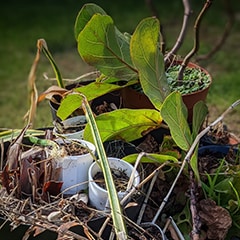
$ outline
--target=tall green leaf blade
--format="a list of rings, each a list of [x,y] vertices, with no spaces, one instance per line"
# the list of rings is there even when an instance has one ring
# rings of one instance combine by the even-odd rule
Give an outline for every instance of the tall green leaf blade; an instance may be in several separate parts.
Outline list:
[[[197,136],[202,125],[205,119],[208,112],[208,109],[206,105],[203,101],[200,101],[196,103],[193,108],[193,115],[192,130],[192,134],[194,140],[196,136]]]
[[[75,39],[77,40],[78,38],[79,33],[80,33],[88,22],[92,17],[94,14],[98,13],[103,15],[107,15],[103,9],[97,5],[93,3],[88,3],[83,6],[79,12],[75,21],[74,30]]]
[[[83,98],[83,107],[86,113],[87,120],[89,124],[93,138],[94,145],[96,146],[97,153],[99,158],[105,181],[109,199],[113,222],[115,232],[117,236],[117,239],[127,239],[127,232],[126,227],[122,213],[122,209],[120,205],[116,188],[111,172],[111,170],[109,164],[99,132],[93,113],[89,104],[86,98]],[[121,234],[122,238],[118,237]]]
[[[182,100],[181,94],[178,92],[173,92],[166,98],[162,105],[160,112],[163,119],[168,125],[170,129],[171,135],[178,146],[183,150],[187,151],[190,147],[192,143],[192,138],[190,129],[188,125],[187,118],[187,109]]]
[[[162,103],[169,92],[170,92],[165,73],[165,68],[163,55],[160,51],[159,46],[159,41],[160,25],[158,19],[154,18],[147,18],[143,19],[137,27],[131,39],[130,44],[130,52],[134,66],[138,69],[140,82],[144,92],[148,97],[156,109],[160,109]]]
[[[84,60],[84,61],[93,66],[106,76],[111,77],[115,77],[124,80],[137,79],[137,73],[136,69],[134,69],[130,55],[129,43],[129,39],[122,34],[114,25],[112,18],[110,16],[95,14],[80,33],[78,36],[78,49],[79,53]]]
[[[111,112],[105,113],[100,115],[96,117],[96,121],[98,126],[102,141],[117,139],[121,139],[129,142],[139,138],[143,136],[143,132],[147,130],[154,129],[160,127],[162,119],[158,111],[153,109],[119,109]],[[88,124],[87,124],[84,131],[84,139],[88,140],[88,141],[92,142],[92,138],[90,129]]]

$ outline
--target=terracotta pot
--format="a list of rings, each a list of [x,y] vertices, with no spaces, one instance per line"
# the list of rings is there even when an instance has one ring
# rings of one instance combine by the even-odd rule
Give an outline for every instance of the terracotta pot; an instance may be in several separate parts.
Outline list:
[[[149,109],[154,109],[154,106],[145,94],[136,90],[131,87],[127,87],[121,90],[123,101],[123,107],[127,108],[136,109],[146,108]],[[189,63],[188,66],[190,68],[199,68],[204,72],[210,76],[210,84],[205,89],[201,90],[191,93],[182,95],[183,101],[186,106],[188,110],[188,122],[190,123],[192,122],[193,112],[193,107],[199,100],[205,101],[210,87],[212,82],[212,78],[210,74],[203,68],[193,63]]]
[[[207,72],[207,70],[201,67],[196,64],[190,62],[188,65],[189,68],[199,68],[208,75],[209,75],[210,79],[210,84],[204,89],[191,93],[182,95],[182,97],[183,101],[186,106],[188,110],[188,122],[192,122],[193,114],[193,108],[195,104],[199,101],[206,101],[207,95],[210,87],[212,83],[212,79],[211,75]]]

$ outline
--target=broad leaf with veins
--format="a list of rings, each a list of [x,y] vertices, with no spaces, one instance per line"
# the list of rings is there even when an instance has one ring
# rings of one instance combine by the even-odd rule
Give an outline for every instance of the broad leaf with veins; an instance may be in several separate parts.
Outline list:
[[[137,79],[137,71],[133,66],[132,61],[130,56],[129,41],[129,37],[121,33],[114,25],[113,21],[111,17],[107,15],[95,14],[88,22],[82,31],[78,34],[78,49],[79,53],[84,60],[84,61],[98,69],[100,72],[109,77],[115,77],[122,80],[126,80]]]
[[[165,73],[165,68],[163,56],[159,48],[159,41],[160,25],[158,19],[152,17],[144,19],[140,22],[132,36],[130,43],[130,52],[134,65],[137,69],[139,73],[139,78],[142,88],[144,92],[148,97],[156,109],[160,109],[160,107],[165,98],[170,92]]]

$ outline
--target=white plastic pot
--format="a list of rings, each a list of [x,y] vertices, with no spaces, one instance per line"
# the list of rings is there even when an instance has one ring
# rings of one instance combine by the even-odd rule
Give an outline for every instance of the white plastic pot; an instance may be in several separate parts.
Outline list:
[[[84,124],[86,123],[86,119],[85,115],[79,115],[81,116],[77,116],[69,118],[61,122],[63,125],[64,126],[76,126],[78,124]],[[53,133],[56,135],[63,136],[64,138],[75,139],[83,139],[83,135],[84,129],[79,131],[68,133],[59,133],[56,126],[53,129]]]
[[[88,172],[89,186],[89,200],[91,205],[95,207],[99,210],[108,210],[109,208],[108,198],[108,194],[106,190],[97,184],[94,180],[94,176],[100,171],[101,171],[99,165],[95,161],[90,167]],[[133,170],[133,166],[127,162],[121,159],[115,158],[110,158],[109,156],[108,161],[109,159],[109,164],[111,169],[116,169],[124,171],[128,177],[130,177]],[[137,186],[140,182],[140,177],[138,172],[136,171],[134,175],[134,177],[133,186]],[[119,201],[120,200],[126,195],[126,192],[118,192]]]
[[[74,139],[74,141],[79,141],[82,145],[87,147],[91,152],[91,154],[89,153],[81,155],[73,156],[66,156],[61,159],[58,160],[61,166],[61,174],[60,181],[63,181],[63,183],[61,191],[64,191],[64,194],[68,194],[72,195],[75,194],[81,190],[86,189],[87,189],[88,185],[88,170],[91,165],[93,162],[93,156],[91,155],[95,153],[95,146],[91,143],[87,141],[84,140]]]

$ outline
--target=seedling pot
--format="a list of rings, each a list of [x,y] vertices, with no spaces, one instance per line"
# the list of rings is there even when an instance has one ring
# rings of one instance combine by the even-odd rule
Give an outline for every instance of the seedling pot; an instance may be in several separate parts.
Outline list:
[[[58,159],[59,163],[61,167],[61,176],[59,180],[63,182],[62,188],[61,191],[64,191],[64,194],[69,194],[71,195],[75,194],[81,190],[87,189],[88,185],[88,170],[93,161],[93,155],[95,152],[95,146],[91,143],[85,140],[73,139],[73,140],[78,142],[82,145],[86,147],[92,153],[81,154],[83,155],[69,156],[65,156],[61,159]]]
[[[99,210],[108,210],[109,205],[108,204],[108,194],[106,190],[95,182],[94,177],[98,172],[102,172],[97,162],[94,162],[90,167],[88,172],[89,186],[89,197],[90,205],[97,208]],[[133,170],[133,166],[127,162],[121,159],[117,158],[112,158],[108,157],[110,167],[114,172],[114,169],[116,169],[126,173],[127,176],[130,177]],[[140,177],[137,171],[136,171],[134,175],[133,187],[138,185],[140,181]],[[119,191],[118,193],[119,199],[121,199],[125,196],[126,192],[124,191]]]
[[[53,133],[56,135],[61,136],[65,138],[74,139],[83,139],[84,126],[82,129],[83,130],[77,130],[79,125],[85,125],[86,123],[86,119],[85,115],[82,115],[78,116],[72,117],[60,122],[60,123],[64,128],[65,130],[61,132],[59,132],[58,128],[56,125],[53,129]]]

